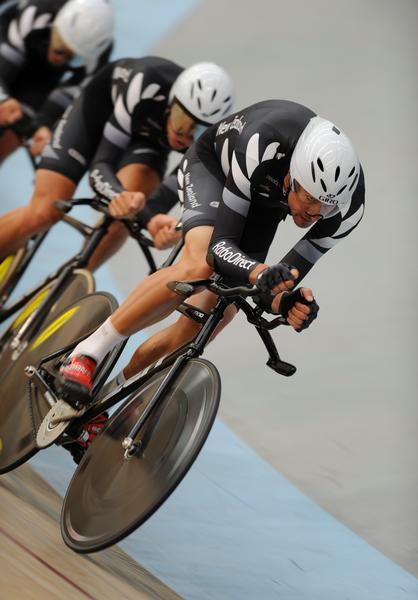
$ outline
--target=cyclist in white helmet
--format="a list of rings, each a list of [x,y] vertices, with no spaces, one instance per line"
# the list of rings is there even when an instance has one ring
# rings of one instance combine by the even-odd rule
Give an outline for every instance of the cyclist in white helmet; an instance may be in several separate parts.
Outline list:
[[[362,218],[365,198],[364,175],[353,146],[344,133],[332,123],[321,118],[306,106],[285,100],[270,100],[255,104],[230,115],[208,129],[187,152],[178,171],[178,190],[183,209],[184,250],[178,262],[147,277],[100,328],[76,347],[61,371],[61,384],[81,401],[88,401],[96,368],[108,352],[127,336],[157,322],[178,306],[183,299],[166,286],[170,281],[197,280],[220,274],[227,283],[256,285],[260,291],[257,301],[265,310],[283,315],[296,332],[308,328],[317,315],[319,307],[310,288],[296,286],[322,256],[354,230]],[[183,315],[176,323],[150,337],[138,350],[117,380],[122,382],[191,339],[200,326]],[[280,261],[267,264],[266,257],[279,224],[290,215],[296,226],[308,230]],[[211,292],[202,292],[189,300],[192,305],[209,312],[217,300]],[[230,306],[218,330],[224,327],[236,313],[236,307]]]
[[[18,147],[23,139],[32,137],[32,154],[38,156],[50,138],[52,128],[65,109],[80,92],[82,84],[107,62],[111,51],[114,25],[113,12],[108,0],[28,0],[13,4],[0,15],[0,34],[3,41],[0,47],[0,163]]]
[[[44,150],[35,178],[35,190],[28,206],[9,212],[0,219],[0,259],[17,250],[33,235],[50,227],[63,216],[53,205],[55,199],[71,199],[83,174],[89,169],[92,188],[112,201],[112,213],[118,217],[131,216],[141,210],[150,194],[155,192],[150,211],[144,210],[141,216],[143,224],[150,232],[159,248],[166,247],[179,236],[174,230],[176,219],[165,214],[177,200],[172,201],[172,190],[176,185],[175,173],[167,176],[162,186],[157,190],[165,173],[168,154],[172,150],[185,152],[202,130],[228,114],[232,108],[233,94],[231,78],[222,67],[213,63],[197,63],[185,69],[171,61],[156,56],[136,59],[121,59],[108,64],[95,75],[73,104],[69,106],[58,123],[51,140]],[[127,231],[122,223],[114,223],[109,233],[92,258],[89,267],[94,269],[115,252],[127,237]]]

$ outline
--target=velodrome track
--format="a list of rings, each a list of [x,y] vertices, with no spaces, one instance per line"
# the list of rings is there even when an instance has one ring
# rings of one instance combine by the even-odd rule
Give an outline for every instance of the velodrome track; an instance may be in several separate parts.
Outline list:
[[[282,356],[296,363],[299,369],[294,378],[286,381],[268,370],[256,338],[240,316],[207,353],[224,376],[220,418],[201,456],[185,481],[153,519],[121,545],[122,551],[98,557],[88,573],[65,552],[54,527],[59,501],[52,490],[45,501],[45,486],[26,467],[0,481],[0,536],[4,568],[0,569],[0,598],[78,598],[76,589],[39,560],[46,562],[94,597],[115,597],[112,586],[125,586],[141,595],[137,575],[141,568],[124,558],[122,550],[184,599],[206,599],[394,600],[418,597],[417,364],[415,297],[418,291],[415,272],[417,207],[414,190],[417,159],[417,3],[413,0],[296,1],[264,0],[253,4],[231,1],[145,2],[122,0],[113,3],[119,12],[120,43],[115,56],[149,53],[165,55],[186,65],[205,57],[219,61],[233,73],[238,91],[237,108],[268,97],[283,97],[304,102],[345,129],[354,141],[366,172],[367,214],[357,231],[321,261],[305,281],[315,290],[321,307],[320,319],[300,337],[287,330],[280,335]],[[25,201],[30,191],[30,170],[23,154],[12,159],[0,172],[0,195],[3,211]],[[133,283],[131,244],[98,274],[99,287],[113,290],[121,299]],[[73,469],[69,458],[53,448],[31,461],[31,466],[61,494]],[[58,228],[31,278],[35,280],[51,269],[50,255],[58,261],[74,248],[74,239]],[[270,255],[280,259],[299,234],[289,222],[280,231]],[[113,568],[107,596],[100,586],[110,563]],[[46,514],[49,527],[47,543],[42,523]],[[138,280],[144,271],[138,261]],[[119,591],[120,597],[130,597],[128,591]],[[130,565],[122,575],[121,564]]]

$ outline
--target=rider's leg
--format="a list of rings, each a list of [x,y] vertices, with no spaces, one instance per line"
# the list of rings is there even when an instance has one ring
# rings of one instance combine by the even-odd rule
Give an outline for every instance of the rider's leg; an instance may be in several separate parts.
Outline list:
[[[199,226],[189,230],[185,237],[185,244],[181,258],[178,263],[160,270],[149,276],[129,295],[127,299],[99,329],[75,348],[72,355],[86,355],[100,362],[107,352],[112,349],[122,336],[128,336],[160,320],[169,314],[182,302],[183,298],[172,291],[167,286],[168,282],[176,280],[188,280],[206,278],[210,276],[213,271],[206,261],[207,250],[213,230],[213,226]]]
[[[58,199],[69,199],[73,196],[76,185],[71,179],[59,173],[44,169],[38,169],[35,176],[35,188],[29,204],[5,214],[0,220],[0,259],[22,247],[32,236],[47,229],[62,218],[62,213],[53,206],[53,202]]]
[[[0,166],[3,161],[15,151],[21,144],[21,142],[16,134],[12,130],[8,129],[1,135],[0,140]]]
[[[171,281],[201,279],[207,278],[213,273],[213,269],[206,262],[207,251],[213,230],[213,226],[200,226],[192,229],[185,235],[185,243],[180,260],[176,263],[149,276],[131,293],[125,301],[113,314],[111,318],[112,324],[120,334],[127,336],[153,324],[168,315],[182,302],[183,298],[168,288],[167,284]]]
[[[157,188],[161,181],[160,176],[154,169],[147,165],[146,164],[130,164],[123,167],[117,172],[117,176],[126,191],[140,191],[147,197]],[[93,271],[99,267],[121,248],[128,236],[128,231],[122,223],[114,222],[110,227],[108,233],[102,241],[92,256],[88,264],[88,268]]]
[[[172,352],[184,344],[192,340],[201,328],[201,325],[189,318],[182,315],[175,323],[156,333],[146,340],[135,352],[127,366],[123,370],[124,378],[128,379],[140,371],[164,356]],[[211,310],[216,304],[217,298],[214,294],[208,291],[192,296],[189,301],[193,306],[207,312]],[[229,324],[238,311],[234,305],[229,305],[225,312],[223,320],[219,323],[211,339],[213,339]]]

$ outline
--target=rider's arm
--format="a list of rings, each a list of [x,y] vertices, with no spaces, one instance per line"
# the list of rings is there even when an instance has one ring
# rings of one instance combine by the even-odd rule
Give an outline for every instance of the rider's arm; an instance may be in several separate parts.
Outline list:
[[[110,83],[112,87],[113,111],[103,130],[103,136],[92,162],[90,177],[90,184],[94,190],[111,200],[125,190],[115,175],[119,160],[123,153],[128,147],[134,134],[133,127],[133,115],[141,101],[140,91],[144,86],[148,87],[149,75],[146,71],[136,70],[132,68],[133,61],[123,59],[113,63],[113,75]],[[121,77],[120,73],[125,71],[129,73],[127,79]],[[142,88],[137,86],[142,81]]]
[[[365,203],[365,193],[364,174],[362,168],[358,185],[353,195],[349,208],[342,215],[339,213],[331,218],[318,221],[286,255],[282,260],[298,269],[299,275],[295,285],[301,281],[320,258],[340,241],[346,237],[355,229],[362,219]]]
[[[90,172],[89,182],[93,190],[109,200],[111,200],[120,194],[124,189],[117,177],[115,173],[115,168],[112,164],[116,164],[119,153],[118,151],[114,161],[113,161],[108,157],[102,161],[95,162]]]
[[[22,4],[22,8],[12,6],[0,18],[0,102],[8,97],[10,88],[18,78],[27,59],[26,39],[34,30],[41,29],[48,27],[52,20],[53,14],[47,10],[49,5],[30,1]],[[15,13],[11,18],[11,11]]]
[[[218,208],[214,230],[208,249],[207,262],[219,273],[229,277],[235,281],[242,283],[248,283],[252,272],[257,271],[260,264],[257,260],[246,255],[239,246],[245,226],[251,203],[250,188],[249,180],[247,187],[249,192],[245,193],[237,188],[231,170],[227,178],[220,203]]]
[[[145,228],[153,216],[163,213],[164,214],[168,213],[177,203],[179,199],[177,191],[177,166],[170,174],[166,176],[158,188],[151,195],[147,201],[145,208],[139,213],[137,219]]]
[[[8,11],[0,19],[0,31],[1,35],[0,50],[0,102],[6,100],[10,95],[10,87],[18,77],[26,60],[26,54],[24,42],[24,37],[20,32],[20,27],[23,14],[26,11],[18,11],[15,9],[16,15],[9,21],[10,17]]]
[[[55,88],[49,95],[38,111],[36,117],[36,127],[45,126],[52,129],[65,110],[80,94],[100,68],[107,64],[113,45],[105,49],[97,60],[92,64],[87,67],[80,67],[74,70],[72,76],[63,83]]]

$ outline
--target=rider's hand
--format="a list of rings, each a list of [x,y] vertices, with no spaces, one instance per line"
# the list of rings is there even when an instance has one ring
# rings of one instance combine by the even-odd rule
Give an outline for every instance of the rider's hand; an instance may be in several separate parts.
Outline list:
[[[145,202],[145,195],[141,192],[136,192],[124,191],[110,201],[109,208],[109,212],[111,216],[118,219],[127,218],[131,218],[133,217],[144,208]]]
[[[7,126],[13,124],[22,118],[23,112],[20,103],[16,99],[12,98],[8,98],[0,104],[0,126]]]
[[[315,300],[311,289],[307,288],[299,288],[293,291],[281,294],[274,299],[272,305],[273,311],[281,313],[287,320],[288,324],[292,326],[298,332],[299,332],[309,327],[312,322],[318,315],[319,307]]]
[[[154,244],[157,249],[165,249],[174,245],[181,237],[181,232],[175,230],[178,220],[170,215],[162,214],[158,214],[151,218],[147,225],[147,228],[153,238]]]
[[[294,281],[298,276],[298,270],[284,263],[278,263],[274,265],[266,267],[257,274],[255,285],[259,288],[261,292],[266,293],[277,294],[292,288],[294,285]]]
[[[30,148],[30,152],[32,156],[37,156],[41,154],[44,148],[49,142],[51,138],[52,133],[50,129],[46,126],[42,126],[36,130],[32,137],[32,143]]]

